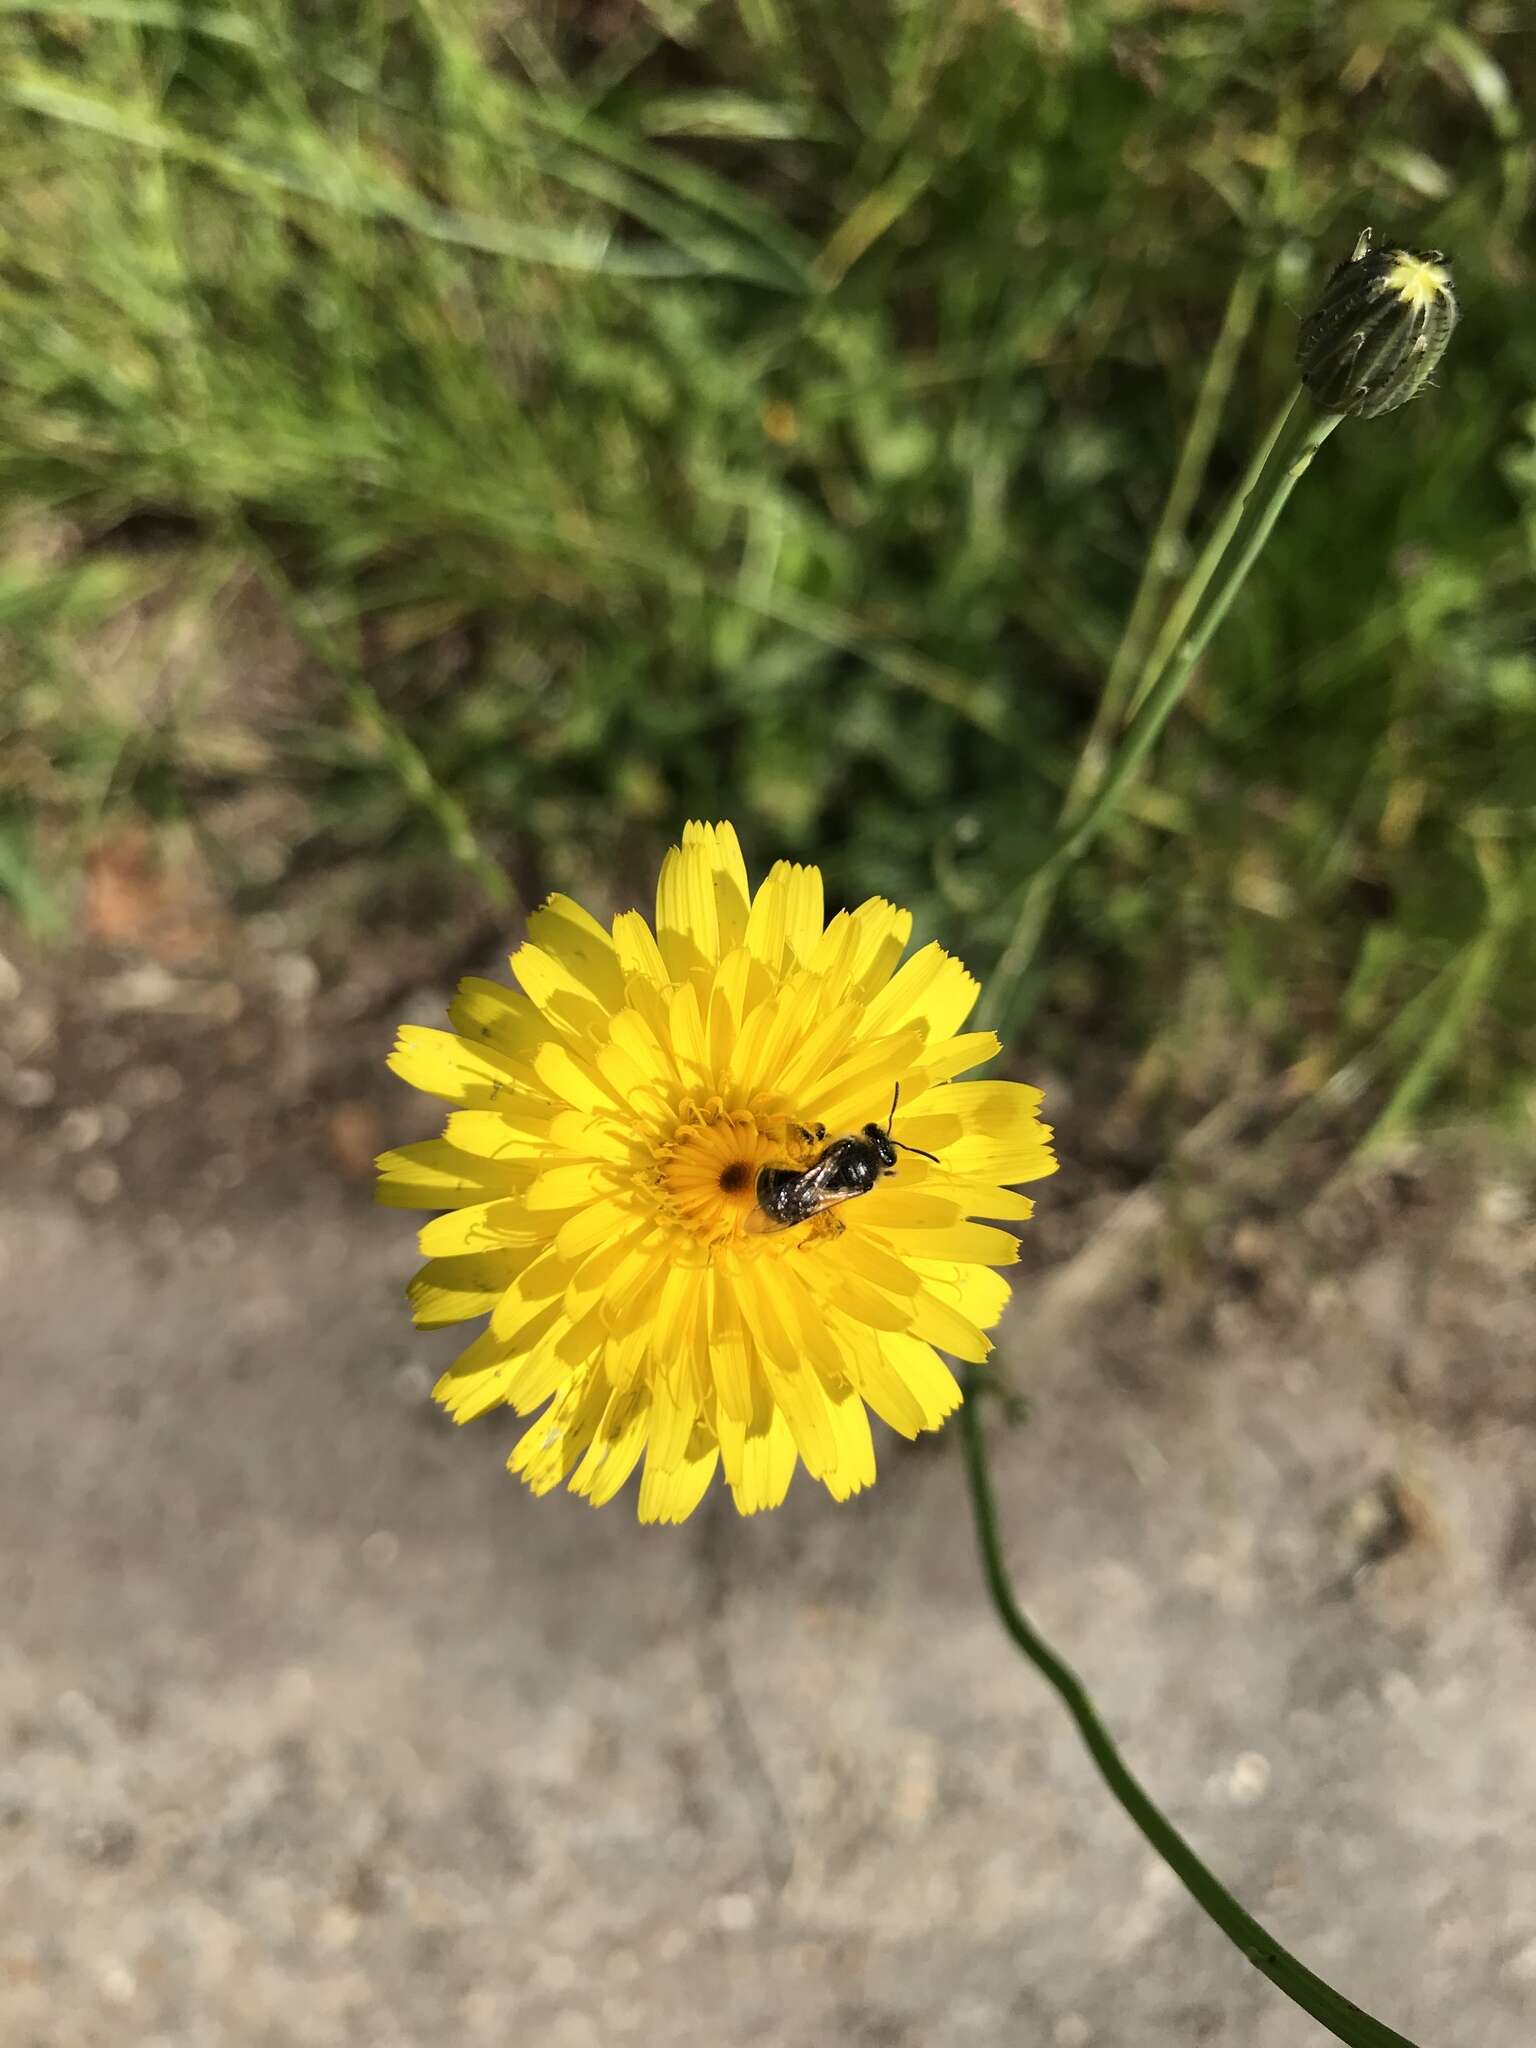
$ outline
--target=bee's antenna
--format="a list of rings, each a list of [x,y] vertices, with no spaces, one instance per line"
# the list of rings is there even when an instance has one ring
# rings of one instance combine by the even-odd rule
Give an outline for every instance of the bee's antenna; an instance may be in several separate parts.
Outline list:
[[[904,1150],[927,1159],[936,1164],[941,1163],[935,1155],[920,1148],[904,1144],[891,1136],[891,1131],[900,1095],[900,1083],[897,1082],[885,1131],[887,1139],[897,1150]]]
[[[896,1150],[903,1150],[924,1158],[936,1164],[942,1163],[937,1156],[922,1149],[904,1143],[889,1137],[888,1141]]]

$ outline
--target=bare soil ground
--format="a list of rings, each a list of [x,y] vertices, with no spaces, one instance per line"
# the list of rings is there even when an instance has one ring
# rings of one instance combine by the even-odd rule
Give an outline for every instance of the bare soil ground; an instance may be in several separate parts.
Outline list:
[[[377,1072],[393,1016],[438,1009],[437,968],[400,955],[321,973],[275,929],[225,935],[212,956],[95,951],[44,967],[17,955],[0,991],[0,1302],[7,1422],[0,1443],[0,2039],[13,2048],[616,2043],[1092,2048],[1201,2042],[1296,2048],[1323,2038],[1207,1926],[1103,1794],[1059,1709],[1002,1638],[981,1593],[955,1443],[884,1445],[880,1485],[842,1509],[801,1480],[780,1514],[743,1524],[717,1502],[681,1532],[638,1531],[627,1508],[528,1498],[501,1470],[511,1420],[454,1431],[427,1398],[452,1339],[414,1335],[400,1293],[414,1262],[409,1220],[369,1206],[368,1156],[426,1125]],[[1528,2048],[1536,2002],[1536,1375],[1535,1234],[1527,1169],[1470,1144],[1336,1179],[1293,1154],[1262,1175],[1239,1118],[1168,1181],[1106,1158],[1104,1117],[1058,1085],[1053,1101],[1066,1170],[1046,1187],[1001,1352],[1032,1410],[997,1446],[1010,1549],[1025,1604],[1080,1667],[1136,1767],[1219,1872],[1310,1964],[1427,2048]]]

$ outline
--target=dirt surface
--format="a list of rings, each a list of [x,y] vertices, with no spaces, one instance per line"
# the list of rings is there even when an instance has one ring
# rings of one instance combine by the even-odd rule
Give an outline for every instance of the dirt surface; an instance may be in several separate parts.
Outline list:
[[[876,1490],[842,1509],[800,1479],[779,1514],[744,1524],[717,1502],[681,1531],[639,1531],[630,1506],[529,1499],[500,1467],[516,1425],[495,1417],[455,1432],[427,1397],[454,1339],[413,1334],[400,1295],[414,1261],[409,1219],[371,1208],[363,1172],[374,1147],[421,1128],[409,1103],[373,1085],[389,1009],[428,1016],[442,991],[328,985],[272,932],[227,972],[116,958],[45,977],[11,969],[0,1014],[0,1288],[7,1417],[0,1449],[0,2041],[13,2048],[601,2043],[1091,2048],[1208,2042],[1295,2048],[1323,2039],[1209,1928],[1104,1795],[1059,1708],[1003,1639],[980,1592],[955,1441],[911,1449],[884,1438]],[[1090,1120],[1062,1087],[1053,1105],[1068,1169],[1048,1185],[1002,1353],[1032,1406],[1026,1427],[993,1426],[1010,1550],[1025,1603],[1083,1673],[1148,1786],[1255,1913],[1337,1985],[1428,2048],[1528,2048],[1536,2012],[1536,1392],[1530,1188],[1508,1164],[1456,1153],[1338,1182],[1286,1212],[1252,1198],[1237,1141],[1191,1185],[1144,1188],[1084,1167]]]

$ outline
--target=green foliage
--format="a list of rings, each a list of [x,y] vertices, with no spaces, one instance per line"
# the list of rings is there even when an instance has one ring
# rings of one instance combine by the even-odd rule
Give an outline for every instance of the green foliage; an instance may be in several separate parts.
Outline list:
[[[1109,1014],[1130,1045],[1156,1034],[1218,960],[1229,1007],[1319,1074],[1362,1061],[1393,1117],[1444,1085],[1487,1102],[1529,1068],[1536,974],[1521,934],[1536,895],[1536,331],[1529,319],[1530,45],[1504,13],[1427,0],[1221,8],[811,0],[530,12],[466,0],[180,8],[169,0],[87,0],[53,11],[1,4],[0,658],[14,742],[0,771],[1,885],[28,905],[113,804],[219,821],[240,793],[279,786],[293,799],[277,858],[247,868],[250,896],[282,890],[285,864],[446,848],[493,889],[501,862],[536,859],[550,879],[625,865],[689,815],[733,814],[754,853],[820,857],[837,891],[905,899],[984,970],[1056,825],[1236,279],[1260,281],[1194,514],[1198,533],[1291,383],[1296,318],[1367,220],[1386,239],[1451,251],[1465,315],[1437,389],[1389,420],[1345,423],[1304,483],[1131,801],[1063,890],[1040,956],[1041,1027],[1064,1037]]]

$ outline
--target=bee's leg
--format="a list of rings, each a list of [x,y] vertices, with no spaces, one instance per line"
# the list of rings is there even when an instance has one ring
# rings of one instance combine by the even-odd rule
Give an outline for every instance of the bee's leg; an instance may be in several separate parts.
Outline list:
[[[814,1244],[829,1241],[843,1234],[847,1224],[834,1208],[827,1208],[816,1214],[801,1238],[799,1249],[805,1249]]]

